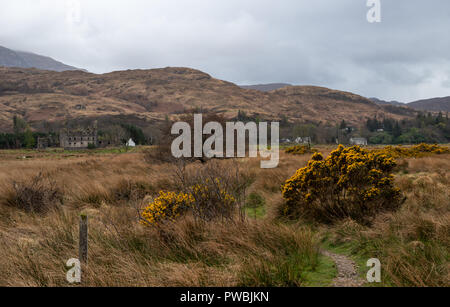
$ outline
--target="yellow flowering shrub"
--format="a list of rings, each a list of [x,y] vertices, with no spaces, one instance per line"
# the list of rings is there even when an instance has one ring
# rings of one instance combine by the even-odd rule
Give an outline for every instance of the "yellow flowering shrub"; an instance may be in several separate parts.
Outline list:
[[[298,155],[302,155],[310,153],[314,153],[318,151],[315,149],[310,148],[309,146],[303,145],[297,145],[295,146],[289,147],[285,149],[285,152],[289,154]]]
[[[196,184],[190,187],[188,193],[180,192],[181,193],[160,191],[159,197],[155,199],[146,207],[141,215],[141,223],[146,226],[160,226],[165,223],[174,221],[182,215],[190,211],[197,218],[204,220],[211,220],[217,217],[231,218],[233,213],[236,208],[236,199],[232,195],[228,193],[219,178],[212,179],[207,179],[203,184]]]
[[[151,203],[145,208],[141,215],[141,224],[148,226],[158,226],[167,221],[172,221],[191,208],[194,202],[192,195],[184,193],[166,192],[160,190],[159,196]]]
[[[306,167],[298,170],[294,176],[286,181],[282,188],[283,198],[285,199],[284,216],[303,216],[312,218],[318,221],[329,223],[337,219],[349,217],[361,222],[368,222],[377,212],[396,209],[401,204],[401,194],[399,189],[394,187],[394,178],[391,172],[396,165],[395,159],[383,153],[371,152],[358,146],[346,148],[341,145],[325,159],[320,153],[315,153]]]
[[[442,146],[434,144],[429,144],[421,143],[423,144],[415,145],[410,147],[398,146],[387,146],[382,149],[375,149],[374,152],[382,153],[390,156],[396,158],[415,158],[422,157],[430,155],[439,154],[450,154],[450,147]]]
[[[203,220],[211,220],[219,216],[227,218],[231,218],[236,206],[236,200],[226,189],[219,178],[211,179],[207,178],[203,184],[197,184],[191,187],[191,194],[194,200],[193,212],[195,216],[200,218]]]

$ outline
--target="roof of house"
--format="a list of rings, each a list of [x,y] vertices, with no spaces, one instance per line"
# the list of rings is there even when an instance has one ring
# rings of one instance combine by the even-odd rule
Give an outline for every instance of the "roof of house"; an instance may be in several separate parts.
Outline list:
[[[94,128],[88,127],[86,128],[82,128],[68,129],[66,128],[62,129],[60,133],[64,135],[64,134],[70,136],[83,136],[96,134],[96,129]]]

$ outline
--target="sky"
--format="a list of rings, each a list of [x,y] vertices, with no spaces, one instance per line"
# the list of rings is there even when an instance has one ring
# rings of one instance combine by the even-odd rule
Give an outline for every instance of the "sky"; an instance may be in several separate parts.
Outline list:
[[[315,85],[353,92],[368,97],[405,102],[434,97],[450,96],[450,0],[381,0],[381,22],[369,23],[367,0],[95,0],[0,0],[0,45],[11,49],[32,52],[51,57],[67,64],[98,73],[130,69],[148,69],[172,66],[189,67],[201,70],[217,78],[243,85],[280,82],[298,85]]]

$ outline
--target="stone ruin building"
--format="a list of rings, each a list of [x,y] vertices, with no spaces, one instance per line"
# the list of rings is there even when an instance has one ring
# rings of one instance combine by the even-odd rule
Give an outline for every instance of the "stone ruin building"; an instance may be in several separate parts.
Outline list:
[[[35,147],[39,150],[44,150],[50,146],[49,143],[49,139],[46,137],[38,137],[37,142],[37,146]]]
[[[70,150],[87,149],[91,145],[97,147],[98,143],[97,127],[87,127],[89,128],[65,129],[60,130],[60,147],[65,148],[63,149]]]

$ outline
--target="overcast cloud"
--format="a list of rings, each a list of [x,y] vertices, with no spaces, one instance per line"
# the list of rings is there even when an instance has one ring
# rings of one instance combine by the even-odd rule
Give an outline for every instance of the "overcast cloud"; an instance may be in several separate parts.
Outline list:
[[[240,84],[283,82],[302,85],[317,85],[354,92],[369,97],[405,101],[441,96],[450,96],[450,0],[382,0],[382,22],[370,24],[366,19],[368,8],[365,0],[130,0],[0,0],[0,45],[11,49],[27,51],[50,56],[65,63],[99,73],[127,69],[178,66],[192,67],[207,72],[214,77]]]

